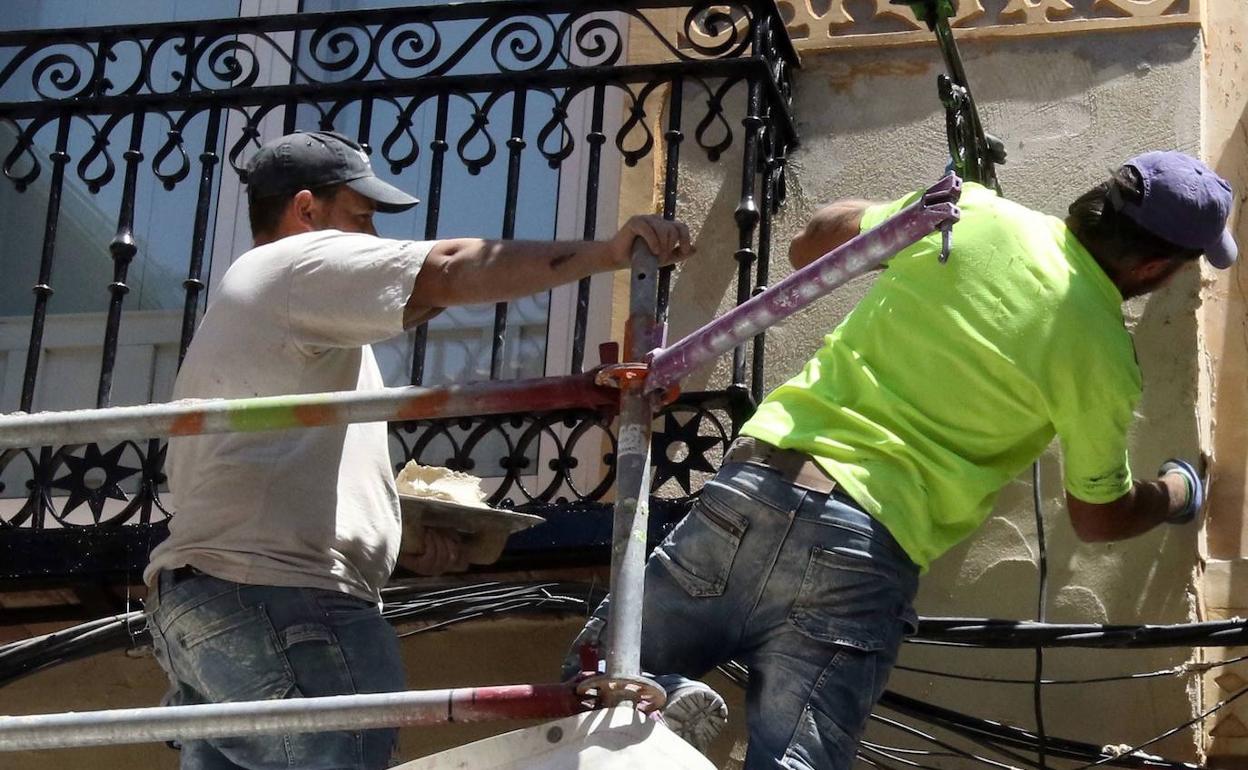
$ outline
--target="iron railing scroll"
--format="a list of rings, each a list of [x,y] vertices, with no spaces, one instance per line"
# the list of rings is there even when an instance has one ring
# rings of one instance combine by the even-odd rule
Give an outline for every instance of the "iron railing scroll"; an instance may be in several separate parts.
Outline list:
[[[501,0],[431,6],[0,33],[0,165],[11,188],[40,202],[38,247],[17,257],[31,268],[32,297],[26,310],[0,319],[29,342],[6,365],[20,368],[20,395],[5,395],[4,410],[47,410],[48,352],[66,291],[66,201],[94,199],[112,220],[97,246],[112,268],[96,288],[100,309],[93,399],[56,408],[110,407],[129,371],[121,349],[141,314],[138,266],[153,255],[177,265],[168,312],[176,317],[170,343],[173,366],[184,356],[212,285],[213,240],[233,210],[221,191],[244,180],[246,163],[264,140],[296,128],[333,128],[362,142],[384,174],[419,173],[421,202],[407,237],[433,239],[447,235],[452,176],[501,170],[490,234],[523,235],[526,180],[543,168],[575,176],[585,195],[576,201],[579,237],[602,237],[605,183],[612,165],[657,161],[663,216],[677,217],[682,153],[698,150],[714,161],[740,157],[741,191],[736,213],[738,301],[746,300],[766,283],[770,219],[783,200],[784,158],[797,139],[789,106],[789,78],[798,60],[771,0],[615,3],[598,0]],[[0,577],[52,577],[138,570],[174,512],[163,495],[165,438],[23,447],[0,455]],[[464,470],[497,480],[491,503],[540,511],[551,523],[515,538],[515,557],[608,547],[617,445],[614,408],[525,409],[509,414],[392,422],[390,434],[396,465],[410,460]],[[735,350],[730,386],[686,395],[664,407],[654,420],[653,527],[662,528],[683,512],[762,390],[762,334],[754,342],[750,369],[746,344]],[[589,368],[590,283],[584,280],[575,291],[569,369],[543,375],[576,375]],[[170,219],[186,214],[186,239],[168,254],[154,255],[137,228],[143,205]],[[512,314],[504,303],[496,309],[488,343],[488,376],[502,379]],[[430,385],[430,331],[424,325],[414,333],[402,375],[412,385]],[[662,270],[657,288],[659,322],[666,319],[671,271]]]
[[[1002,140],[985,131],[961,58],[950,22],[956,11],[955,0],[890,0],[893,5],[909,5],[918,19],[925,22],[936,38],[947,72],[938,75],[938,94],[946,113],[946,128],[952,171],[965,180],[979,183],[1000,193],[1000,187],[995,167],[1006,162],[1006,151]]]

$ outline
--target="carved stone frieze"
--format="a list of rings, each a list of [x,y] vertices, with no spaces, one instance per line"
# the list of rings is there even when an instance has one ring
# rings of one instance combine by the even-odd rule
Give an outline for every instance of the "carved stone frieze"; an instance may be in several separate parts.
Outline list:
[[[956,12],[951,22],[960,37],[999,37],[1023,35],[1048,35],[1085,30],[1201,24],[1201,0],[1010,0],[985,4],[984,0],[955,0]],[[894,4],[887,0],[778,0],[778,4],[796,48],[808,50],[848,47],[913,44],[931,40],[931,36],[924,23],[918,20],[908,6]]]

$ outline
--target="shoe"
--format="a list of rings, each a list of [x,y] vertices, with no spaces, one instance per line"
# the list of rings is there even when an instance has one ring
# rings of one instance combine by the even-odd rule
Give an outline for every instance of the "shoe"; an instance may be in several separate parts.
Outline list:
[[[723,697],[707,685],[699,681],[687,680],[667,693],[667,700],[661,711],[664,721],[673,732],[704,754],[727,723],[728,711]]]

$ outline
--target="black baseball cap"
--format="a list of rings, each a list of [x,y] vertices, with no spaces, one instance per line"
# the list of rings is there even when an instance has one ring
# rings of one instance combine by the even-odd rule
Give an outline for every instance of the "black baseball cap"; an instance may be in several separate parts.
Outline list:
[[[375,175],[367,154],[361,145],[341,134],[330,131],[297,131],[263,145],[248,165],[246,179],[250,196],[258,198],[292,195],[302,189],[317,189],[340,183],[375,202],[379,211],[386,213],[402,212],[419,203],[418,199],[381,180]]]

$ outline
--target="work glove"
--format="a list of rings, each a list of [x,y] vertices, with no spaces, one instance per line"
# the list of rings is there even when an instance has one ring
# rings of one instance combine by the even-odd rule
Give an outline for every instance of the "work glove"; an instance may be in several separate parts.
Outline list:
[[[1176,474],[1183,478],[1187,491],[1186,506],[1168,518],[1166,522],[1174,524],[1186,524],[1195,520],[1202,510],[1205,501],[1207,482],[1197,470],[1188,462],[1178,459],[1170,459],[1163,463],[1158,472],[1159,477],[1169,474]]]

